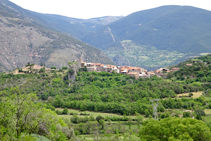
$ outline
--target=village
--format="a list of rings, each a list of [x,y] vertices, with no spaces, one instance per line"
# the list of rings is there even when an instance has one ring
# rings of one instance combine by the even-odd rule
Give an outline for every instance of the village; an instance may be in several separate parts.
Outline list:
[[[96,72],[108,72],[112,73],[112,72],[124,74],[128,75],[135,78],[135,79],[142,78],[149,78],[155,75],[157,75],[157,77],[160,77],[169,72],[179,71],[179,68],[173,68],[170,70],[166,68],[162,68],[152,71],[146,71],[148,70],[140,67],[128,66],[119,66],[106,64],[87,62],[83,62],[81,58],[77,61],[78,63],[78,67],[81,68],[86,68],[87,70],[87,71],[91,72],[95,71]],[[17,69],[13,71],[13,74],[23,74],[27,72],[33,73],[37,72],[37,73],[45,66],[36,65],[37,64],[32,64],[30,65],[26,65],[26,67],[25,68]],[[55,68],[47,68],[45,67],[45,71],[50,72],[53,70],[55,70]],[[187,65],[189,65],[188,63]]]
[[[172,72],[179,70],[179,68],[173,68],[170,70],[166,68],[161,68],[154,71],[147,71],[146,69],[139,67],[129,66],[125,66],[107,65],[99,63],[92,63],[82,62],[81,59],[79,59],[80,65],[81,63],[80,67],[82,68],[86,67],[89,72],[95,71],[98,72],[104,71],[105,72],[110,72],[110,73],[114,71],[114,72],[128,75],[137,79],[140,78],[149,78],[155,75],[157,75],[159,77],[163,76],[165,73]]]

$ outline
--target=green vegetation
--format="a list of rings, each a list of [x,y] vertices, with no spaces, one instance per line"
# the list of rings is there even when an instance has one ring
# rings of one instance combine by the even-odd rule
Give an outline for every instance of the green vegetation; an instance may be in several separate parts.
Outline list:
[[[181,118],[183,119],[177,118],[166,118],[159,121],[151,120],[149,120],[143,123],[143,127],[141,128],[140,133],[141,140],[151,141],[154,140],[160,140],[164,141],[175,140],[185,140],[198,141],[207,140],[211,140],[211,138],[210,129],[201,121],[195,119],[187,118]]]
[[[211,34],[208,32],[211,28],[211,24],[210,26],[209,19],[210,11],[188,6],[164,6],[151,9],[147,10],[139,11],[131,14],[121,19],[99,29],[95,32],[88,34],[82,41],[86,42],[91,45],[99,48],[109,55],[112,60],[118,65],[135,65],[143,67],[149,70],[161,67],[165,67],[170,64],[174,65],[189,58],[193,58],[193,56],[199,56],[205,53],[211,53],[211,47],[210,49],[211,40],[210,42]],[[132,40],[135,46],[124,47],[125,42],[121,42],[125,40]],[[109,31],[110,30],[115,39],[115,43]],[[139,62],[136,65],[136,61]],[[113,51],[115,52],[111,52],[110,49]]]
[[[125,65],[137,66],[142,67],[149,70],[154,70],[162,66],[162,67],[166,67],[172,64],[175,64],[177,59],[181,58],[186,56],[186,54],[177,52],[178,51],[159,50],[154,47],[147,46],[142,45],[138,45],[132,41],[130,40],[123,40],[125,41],[121,41],[121,46],[117,46],[109,48],[108,47],[105,51],[104,49],[103,52],[118,64]]]
[[[202,81],[205,76],[209,77],[209,71],[211,56],[207,55],[202,57],[196,58],[172,67],[180,67],[179,71],[167,73],[161,78],[154,76],[150,78],[142,79],[143,78],[136,79],[126,75],[116,73],[100,72],[87,72],[86,68],[78,71],[74,81],[68,80],[68,73],[72,78],[73,73],[69,73],[73,71],[64,66],[61,70],[48,71],[40,73],[30,74],[30,73],[14,75],[11,73],[0,73],[0,89],[1,101],[13,103],[12,95],[17,91],[23,99],[28,96],[30,102],[25,104],[26,113],[30,110],[32,110],[31,116],[38,115],[37,119],[32,123],[30,118],[26,121],[33,125],[40,125],[32,130],[30,126],[11,130],[14,137],[20,136],[20,138],[28,137],[32,138],[41,136],[50,139],[54,136],[60,136],[65,139],[73,137],[73,131],[80,140],[84,138],[92,140],[97,138],[101,140],[110,140],[114,139],[119,140],[134,140],[141,139],[149,140],[158,139],[162,140],[185,139],[196,140],[199,134],[203,134],[203,139],[208,141],[211,127],[210,117],[211,99],[210,81]],[[56,121],[52,125],[58,130],[54,130],[52,136],[38,132],[39,127],[43,127],[39,123],[48,111],[55,117],[57,113]],[[153,108],[150,99],[160,99],[158,106],[158,121],[152,120],[153,114]],[[177,122],[179,126],[168,126],[172,124],[165,124],[167,120],[170,123]],[[1,132],[5,139],[9,139],[7,134],[11,132],[5,132]],[[14,130],[22,130],[19,136]],[[154,132],[155,127],[159,127],[156,135]],[[1,108],[2,113],[6,113],[5,108]],[[3,125],[2,130],[6,130],[7,126]],[[8,103],[8,111],[14,112],[10,108]],[[17,124],[21,127],[22,120]],[[197,133],[193,134],[196,130],[201,131]],[[193,63],[187,67],[187,63]],[[19,85],[19,88],[12,88]],[[8,115],[9,120],[12,115]],[[6,122],[4,118],[1,122]],[[49,126],[48,131],[52,130]],[[178,134],[173,131],[177,130]],[[37,96],[40,101],[35,98]],[[169,131],[167,135],[165,131]],[[189,119],[192,117],[196,119]],[[152,133],[155,135],[151,136]],[[164,127],[159,126],[164,125]]]
[[[115,73],[99,72],[87,72],[87,68],[80,69],[74,77],[76,79],[69,79],[75,74],[70,62],[70,68],[63,66],[70,60],[78,58],[82,55],[88,61],[106,63],[113,63],[98,50],[83,43],[67,35],[44,29],[50,22],[56,31],[64,31],[65,27],[70,27],[67,32],[74,33],[76,37],[83,38],[88,31],[80,28],[81,33],[76,33],[81,26],[72,24],[69,24],[69,19],[61,21],[62,16],[46,15],[42,15],[38,13],[28,12],[6,0],[5,3],[13,8],[10,8],[4,5],[0,1],[1,15],[0,22],[5,31],[13,29],[15,37],[8,38],[8,43],[12,43],[13,39],[17,38],[18,44],[12,44],[8,50],[3,49],[1,53],[4,63],[0,62],[0,69],[5,70],[10,67],[15,68],[23,61],[30,59],[31,62],[45,64],[53,69],[50,71],[44,67],[32,75],[31,71],[25,72],[21,68],[17,69],[23,74],[4,73],[0,73],[0,140],[77,140],[75,135],[82,140],[122,140],[126,141],[149,140],[210,140],[211,118],[211,71],[211,55],[204,56],[189,60],[169,68],[180,67],[179,71],[167,73],[161,79],[156,76],[145,79],[134,79],[129,76]],[[208,13],[203,10],[197,9],[199,18],[191,18],[191,16],[187,16],[184,12],[193,14],[195,8],[175,6],[166,7],[154,9],[147,19],[145,17],[150,10],[143,12],[138,12],[105,27],[95,32],[95,35],[85,39],[92,44],[96,44],[100,41],[99,47],[105,51],[111,58],[120,64],[127,63],[133,65],[143,65],[150,68],[155,68],[161,66],[166,66],[179,60],[191,55],[193,56],[210,52],[211,51],[205,47],[211,43],[205,41],[211,34],[207,32],[209,28],[206,21]],[[160,99],[158,106],[158,121],[153,120],[153,109],[150,99]],[[202,31],[207,34],[205,38],[197,29],[194,34],[190,34],[199,22],[203,22]],[[183,26],[187,27],[186,21],[192,21],[188,29],[178,32]],[[110,29],[116,40],[114,44],[111,38],[109,32],[104,32]],[[10,35],[6,32],[1,34],[3,39]],[[176,17],[180,17],[185,20],[175,22]],[[190,37],[186,34],[195,36],[193,44]],[[14,54],[19,54],[24,57],[10,57]],[[24,19],[28,18],[34,20],[30,23]],[[174,15],[175,18],[169,18],[169,13]],[[58,29],[58,25],[64,25],[68,21],[68,26],[60,26]],[[34,64],[27,64],[31,69]],[[167,23],[161,19],[169,19]],[[5,66],[5,64],[13,64],[10,66]],[[62,24],[57,24],[58,19]],[[172,32],[164,32],[167,29]],[[199,45],[201,48],[200,52],[198,49]],[[141,22],[137,17],[139,15]],[[19,49],[15,51],[14,47]],[[160,13],[161,16],[156,16]]]
[[[171,78],[173,80],[182,80],[187,84],[191,84],[195,86],[201,86],[208,90],[205,94],[209,95],[210,84],[211,80],[211,71],[210,73],[211,66],[210,61],[211,63],[211,55],[206,55],[208,56],[202,56],[195,59],[190,59],[175,66],[170,67],[170,68],[175,67],[180,67],[180,70],[173,73],[169,73],[167,76],[167,78]],[[190,66],[188,65],[186,64],[190,64]]]
[[[63,131],[64,128],[69,130],[69,127],[67,127],[63,120],[57,117],[55,113],[49,110],[45,109],[43,104],[36,102],[37,98],[35,94],[30,93],[30,94],[21,93],[18,88],[18,87],[14,88],[11,88],[10,92],[6,97],[4,93],[1,93],[0,96],[0,140],[36,140],[37,135],[31,135],[34,134],[38,134],[46,137],[52,140],[66,140],[74,137],[74,132],[72,132],[68,133]]]

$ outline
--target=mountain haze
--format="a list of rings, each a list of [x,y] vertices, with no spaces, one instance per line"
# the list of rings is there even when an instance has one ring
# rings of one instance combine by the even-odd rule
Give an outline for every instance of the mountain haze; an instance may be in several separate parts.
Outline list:
[[[88,34],[82,41],[101,49],[117,63],[121,60],[129,60],[130,64],[134,64],[139,66],[143,66],[150,68],[156,68],[162,66],[162,67],[177,63],[177,60],[184,60],[192,56],[197,56],[201,53],[211,53],[211,31],[211,12],[206,10],[188,6],[173,6],[164,6],[152,9],[137,12],[125,17],[120,19],[101,28]],[[142,61],[135,59],[139,57],[136,55],[132,56],[127,54],[128,51],[121,53],[125,48],[121,43],[127,40],[133,41],[133,46],[129,46],[131,54],[134,54],[133,49],[134,45],[140,47],[140,50],[143,50],[143,46],[145,46],[145,51],[152,47],[161,52],[166,51],[170,54],[174,51],[176,55],[183,53],[177,57],[173,58],[167,63],[161,63],[160,66],[156,66],[157,62],[151,63],[154,65],[147,66],[149,59],[149,55],[142,54],[141,56],[144,56],[145,60],[141,59]],[[108,52],[115,49],[116,53],[114,54],[109,54]],[[163,60],[169,59],[165,57],[165,53],[160,57],[164,57]],[[120,60],[116,61],[116,58],[120,58]],[[152,55],[156,56],[157,52]]]
[[[94,47],[88,45],[70,36],[47,29],[32,22],[34,20],[19,12],[21,8],[16,5],[12,7],[7,5],[7,2],[11,3],[8,1],[1,1],[0,2],[0,71],[6,71],[14,69],[18,67],[22,67],[28,62],[39,64],[41,63],[45,63],[47,67],[55,66],[59,68],[65,65],[67,65],[68,61],[74,60],[82,57],[84,61],[93,62],[99,62],[113,64],[113,62],[98,49]],[[23,9],[21,10],[23,11],[28,12]],[[19,9],[17,10],[13,8]]]

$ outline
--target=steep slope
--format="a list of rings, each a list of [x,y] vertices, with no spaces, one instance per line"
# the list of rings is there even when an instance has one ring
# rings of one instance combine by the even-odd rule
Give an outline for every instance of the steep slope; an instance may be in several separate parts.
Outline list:
[[[211,52],[211,48],[210,46],[211,42],[210,37],[211,39],[211,12],[209,11],[193,7],[185,6],[164,6],[156,8],[142,11],[140,11],[132,14],[117,21],[107,25],[100,29],[87,35],[83,40],[84,41],[107,52],[111,48],[123,48],[120,41],[127,40],[132,40],[136,45],[154,47],[158,50],[165,50],[169,52],[175,51],[178,53],[182,53],[183,60],[191,56],[197,56],[201,54],[199,53]],[[162,67],[176,63],[173,60],[170,64],[163,65]],[[179,57],[174,59],[182,59]],[[128,59],[128,57],[122,56]],[[120,55],[118,52],[116,54]]]
[[[108,24],[121,18],[121,16],[112,17],[112,16],[103,17],[90,19],[80,19],[67,17],[58,15],[48,14],[44,14],[26,10],[7,0],[2,0],[3,3],[8,6],[14,9],[18,12],[24,16],[24,18],[37,25],[42,26],[46,28],[60,32],[67,33],[74,37],[78,39],[81,39],[85,37],[88,33],[96,30]]]
[[[44,62],[48,67],[55,66],[59,68],[68,63],[66,62],[77,59],[81,57],[86,61],[106,63],[113,64],[113,62],[99,50],[69,36],[49,30],[40,27],[30,22],[26,17],[10,7],[4,4],[0,3],[0,71],[6,71],[11,70],[18,67],[22,67],[28,62],[39,64]]]

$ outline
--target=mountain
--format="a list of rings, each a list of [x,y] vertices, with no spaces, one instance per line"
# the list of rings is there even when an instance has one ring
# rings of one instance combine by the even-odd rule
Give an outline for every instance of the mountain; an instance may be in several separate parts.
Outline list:
[[[8,1],[4,0],[0,0],[0,71],[5,71],[12,70],[18,67],[22,67],[28,62],[39,64],[44,62],[47,67],[55,66],[59,68],[65,65],[67,65],[68,61],[74,60],[82,57],[84,61],[91,62],[97,62],[113,64],[113,62],[98,49],[80,41],[68,35],[57,32],[49,29],[51,28],[46,29],[45,26],[40,26],[33,21],[35,20],[25,16],[31,12],[29,12]],[[25,12],[25,14],[21,13]],[[9,3],[9,5],[6,4]],[[13,7],[10,6],[13,5]]]
[[[80,19],[67,17],[59,15],[49,14],[44,14],[31,11],[24,9],[11,2],[7,0],[1,0],[4,1],[4,4],[16,10],[16,11],[24,16],[26,20],[30,21],[30,22],[43,27],[46,28],[60,32],[67,33],[74,37],[78,39],[81,39],[85,37],[88,33],[96,30],[104,26],[121,18],[123,17],[121,16],[109,16],[96,18],[88,19]]]
[[[211,53],[211,46],[210,48],[211,41],[211,12],[206,10],[188,6],[176,6],[173,5],[169,6],[164,6],[152,9],[137,12],[130,15],[122,18],[88,34],[88,35],[81,40],[104,51],[111,58],[118,64],[124,63],[130,65],[144,66],[150,69],[153,68],[163,67],[174,64],[194,56],[198,56],[202,53]],[[132,42],[125,47],[124,43],[128,41],[129,40]],[[158,65],[157,61],[153,62],[150,56],[154,56],[153,60],[160,60]],[[172,56],[169,54],[174,54],[175,57],[171,58],[165,56]],[[149,48],[153,48],[157,51],[153,51]],[[151,52],[149,55],[149,50]]]

